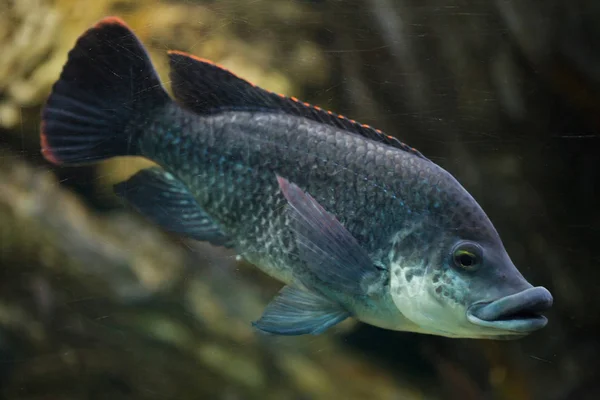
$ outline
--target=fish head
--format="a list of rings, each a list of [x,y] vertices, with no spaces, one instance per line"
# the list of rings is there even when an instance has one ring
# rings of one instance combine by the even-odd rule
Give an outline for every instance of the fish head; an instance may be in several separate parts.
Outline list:
[[[545,288],[540,286],[534,287],[524,278],[512,262],[501,242],[491,244],[483,243],[478,247],[474,247],[482,261],[473,263],[471,256],[464,257],[464,250],[470,252],[474,244],[469,241],[459,241],[453,254],[453,262],[457,273],[464,269],[463,275],[467,275],[466,281],[470,281],[470,285],[465,285],[466,293],[464,304],[466,308],[466,317],[470,324],[471,330],[482,336],[496,338],[519,338],[542,328],[548,323],[547,318],[541,314],[552,306],[553,298],[550,292]]]
[[[516,339],[542,328],[547,324],[547,318],[540,314],[552,306],[553,298],[549,291],[543,287],[533,287],[521,274],[511,260],[492,224],[476,205],[474,218],[472,206],[469,217],[459,223],[438,218],[426,218],[411,227],[403,229],[396,235],[390,258],[390,289],[393,301],[404,317],[412,322],[407,330],[451,337],[501,339]]]

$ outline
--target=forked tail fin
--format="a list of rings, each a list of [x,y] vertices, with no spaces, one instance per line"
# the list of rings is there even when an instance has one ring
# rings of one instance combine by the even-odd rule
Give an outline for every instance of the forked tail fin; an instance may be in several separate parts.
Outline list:
[[[131,121],[137,119],[142,120],[144,112],[150,117],[152,110],[170,101],[142,44],[124,22],[113,16],[102,20],[82,35],[70,53],[59,80],[55,84],[42,113],[41,138],[42,153],[46,159],[55,164],[81,164],[121,155],[137,155]]]

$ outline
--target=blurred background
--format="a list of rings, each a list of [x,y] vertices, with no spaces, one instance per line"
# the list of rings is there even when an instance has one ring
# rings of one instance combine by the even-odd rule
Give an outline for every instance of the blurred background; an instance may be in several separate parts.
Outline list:
[[[0,0],[0,399],[595,399],[600,398],[599,344],[600,225],[600,2],[593,0],[311,0]],[[89,167],[53,168],[39,154],[40,109],[78,35],[99,19],[110,14],[122,17],[147,45],[163,79],[167,82],[166,49],[178,49],[214,60],[260,86],[325,107],[381,129],[415,147],[456,176],[477,199],[495,223],[515,264],[531,283],[548,287],[556,299],[546,328],[522,340],[509,342],[462,340],[387,331],[350,322],[317,337],[273,338],[257,335],[250,326],[281,285],[235,257],[232,252],[165,234],[131,211],[113,196],[111,187],[147,165],[143,160],[122,157]]]

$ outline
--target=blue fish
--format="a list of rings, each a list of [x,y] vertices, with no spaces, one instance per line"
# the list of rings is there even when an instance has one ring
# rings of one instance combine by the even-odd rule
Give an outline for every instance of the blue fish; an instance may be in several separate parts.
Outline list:
[[[41,132],[42,153],[49,162],[62,165],[80,165],[118,156],[141,156],[153,161],[160,166],[143,170],[116,186],[114,191],[147,218],[169,232],[233,249],[260,269],[285,284],[254,325],[258,330],[279,335],[318,334],[350,317],[381,328],[463,338],[520,338],[547,325],[543,312],[551,307],[553,299],[548,289],[532,286],[515,267],[492,223],[475,200],[452,175],[413,148],[376,129],[312,105],[259,88],[214,63],[177,51],[169,52],[172,98],[166,93],[143,46],[122,20],[109,16],[79,37],[43,109]]]

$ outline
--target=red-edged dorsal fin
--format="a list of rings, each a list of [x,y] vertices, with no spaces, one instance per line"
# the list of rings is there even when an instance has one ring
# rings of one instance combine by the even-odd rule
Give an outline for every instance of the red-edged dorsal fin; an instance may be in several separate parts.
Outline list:
[[[186,107],[199,114],[208,114],[228,110],[268,110],[279,111],[303,117],[339,128],[400,149],[426,159],[420,152],[379,130],[299,100],[294,97],[287,97],[261,88],[237,76],[228,70],[210,61],[179,51],[170,51],[170,76],[172,88],[176,98]]]

